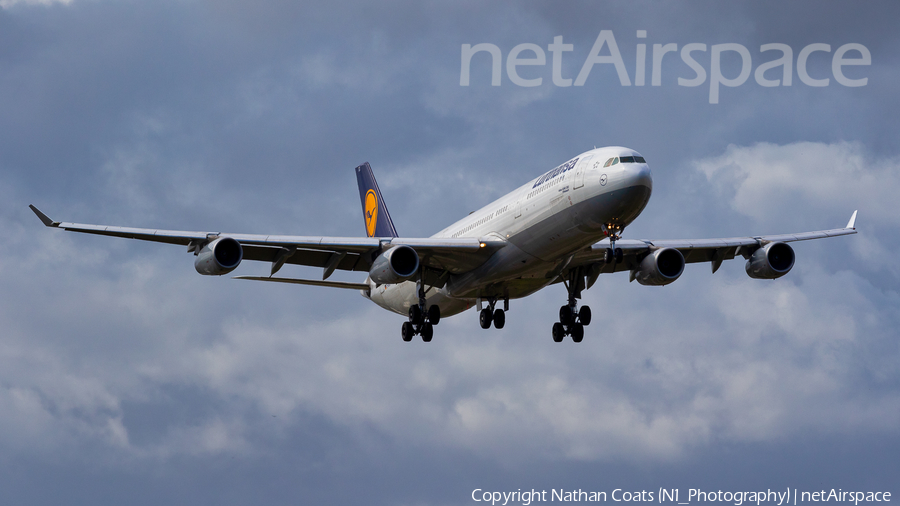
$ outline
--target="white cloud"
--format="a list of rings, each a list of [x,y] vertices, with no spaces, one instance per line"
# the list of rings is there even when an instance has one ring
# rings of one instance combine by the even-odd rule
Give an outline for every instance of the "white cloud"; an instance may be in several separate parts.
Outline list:
[[[860,209],[861,224],[866,220],[877,220],[893,226],[900,225],[900,214],[893,211],[893,203],[900,192],[900,159],[876,159],[866,155],[863,144],[851,142],[822,143],[812,142],[799,142],[786,145],[761,143],[746,147],[730,144],[723,155],[696,161],[696,166],[719,190],[733,195],[731,206],[741,213],[761,221],[774,221],[788,213],[794,213],[799,202],[804,203],[804,212],[814,216],[832,212],[836,209],[847,215],[854,209]]]

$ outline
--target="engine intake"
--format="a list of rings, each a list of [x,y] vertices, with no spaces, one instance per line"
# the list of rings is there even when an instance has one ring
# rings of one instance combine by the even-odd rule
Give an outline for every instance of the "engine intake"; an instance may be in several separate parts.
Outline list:
[[[760,279],[776,279],[788,273],[792,268],[794,264],[795,256],[792,249],[788,244],[781,242],[773,242],[759,248],[751,254],[745,265],[745,269],[747,273],[751,278]]]
[[[238,267],[243,257],[242,247],[238,241],[229,237],[220,237],[207,244],[202,247],[195,260],[195,268],[197,272],[203,275],[223,275],[232,271]]]
[[[378,285],[385,284],[392,284],[407,280],[415,275],[419,267],[419,260],[418,255],[412,247],[404,245],[399,245],[393,247],[382,253],[376,258],[369,272],[370,279]]]
[[[684,269],[685,261],[683,256],[679,250],[672,248],[662,248],[651,253],[642,260],[638,269],[632,271],[633,278],[643,285],[659,286],[670,284],[679,278]]]

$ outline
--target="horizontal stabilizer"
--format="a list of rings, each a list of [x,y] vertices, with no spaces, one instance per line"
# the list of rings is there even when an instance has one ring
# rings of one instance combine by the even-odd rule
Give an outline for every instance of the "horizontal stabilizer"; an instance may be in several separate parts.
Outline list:
[[[298,284],[317,286],[331,287],[347,289],[364,290],[369,290],[371,285],[364,283],[356,283],[332,281],[308,280],[303,279],[264,277],[256,276],[236,276],[232,279],[238,279],[264,281]]]

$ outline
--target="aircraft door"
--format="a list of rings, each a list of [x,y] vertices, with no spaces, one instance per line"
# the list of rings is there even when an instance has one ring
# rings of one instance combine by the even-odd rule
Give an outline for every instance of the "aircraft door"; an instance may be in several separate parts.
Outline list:
[[[517,201],[515,207],[515,213],[514,218],[519,218],[521,215],[521,201]]]
[[[589,155],[582,159],[577,165],[575,171],[573,183],[573,189],[577,189],[584,186],[584,177],[587,166],[593,155]]]

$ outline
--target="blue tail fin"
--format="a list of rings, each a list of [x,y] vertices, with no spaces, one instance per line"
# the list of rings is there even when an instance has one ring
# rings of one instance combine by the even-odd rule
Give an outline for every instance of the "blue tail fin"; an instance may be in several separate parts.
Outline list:
[[[372,237],[398,237],[397,233],[370,166],[368,162],[355,168],[357,177],[367,236]]]

